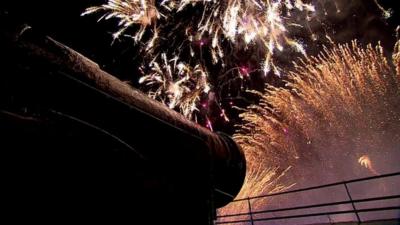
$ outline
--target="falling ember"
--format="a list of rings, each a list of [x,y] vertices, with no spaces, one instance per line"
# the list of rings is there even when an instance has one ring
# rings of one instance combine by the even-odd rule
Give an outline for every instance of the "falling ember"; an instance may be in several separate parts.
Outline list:
[[[358,163],[362,166],[368,169],[371,173],[375,175],[379,175],[373,167],[372,164],[372,162],[368,155],[364,155],[362,156],[358,159]]]
[[[378,0],[374,0],[375,3],[382,12],[383,16],[386,18],[392,17],[391,16],[392,12],[391,9],[387,10],[382,7],[379,3]]]
[[[318,57],[310,57],[295,66],[295,70],[290,73],[289,80],[285,88],[267,87],[265,94],[259,93],[261,100],[260,104],[249,106],[241,116],[245,123],[241,125],[234,138],[242,147],[245,153],[248,164],[246,183],[238,198],[262,195],[273,191],[279,180],[283,178],[286,182],[295,179],[296,183],[309,186],[314,179],[318,183],[332,182],[341,179],[347,179],[354,176],[354,168],[358,168],[357,162],[368,169],[374,174],[378,174],[367,154],[358,159],[359,154],[367,149],[375,154],[389,154],[387,149],[393,149],[397,151],[400,144],[400,111],[398,107],[400,103],[400,66],[399,41],[393,56],[393,64],[384,55],[383,50],[380,46],[363,48],[355,41],[350,45],[336,45],[331,49],[326,48]],[[223,214],[237,211],[237,206],[230,205],[221,210]],[[333,180],[319,180],[327,177],[334,177]],[[292,170],[286,170],[292,166]]]

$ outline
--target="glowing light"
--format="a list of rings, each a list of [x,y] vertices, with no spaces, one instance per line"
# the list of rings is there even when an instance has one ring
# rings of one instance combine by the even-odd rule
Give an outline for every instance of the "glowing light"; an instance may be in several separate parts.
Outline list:
[[[172,109],[177,109],[186,117],[190,119],[195,119],[193,112],[198,111],[197,106],[200,100],[200,95],[206,94],[210,91],[210,87],[208,83],[208,75],[201,65],[197,65],[192,67],[182,62],[180,62],[178,56],[172,59],[168,59],[165,53],[161,54],[161,59],[157,57],[153,59],[149,66],[151,71],[140,78],[139,82],[147,87],[149,96],[160,101],[168,106]],[[147,71],[143,67],[141,71]]]
[[[286,46],[300,53],[306,55],[304,48],[299,42],[288,37],[288,28],[287,19],[294,11],[304,13],[316,11],[313,6],[305,3],[301,0],[279,0],[275,1],[265,0],[227,0],[223,1],[211,0],[165,0],[161,1],[149,0],[109,0],[105,4],[88,8],[82,15],[98,13],[100,16],[99,21],[113,19],[118,21],[118,29],[113,35],[114,39],[119,39],[122,35],[132,37],[145,54],[144,58],[150,58],[151,71],[146,71],[147,66],[143,66],[144,78],[139,82],[151,87],[156,83],[163,84],[161,89],[168,91],[150,89],[149,95],[164,102],[171,108],[180,108],[188,118],[194,118],[189,112],[196,112],[195,108],[192,103],[197,102],[192,100],[201,98],[197,85],[187,85],[187,80],[198,79],[198,77],[184,78],[171,82],[171,76],[168,70],[157,70],[158,75],[148,75],[155,71],[157,66],[154,59],[163,53],[169,58],[179,58],[180,53],[189,50],[192,59],[186,59],[181,62],[187,66],[191,65],[193,69],[198,68],[206,68],[206,59],[202,58],[202,51],[208,50],[211,55],[210,59],[213,64],[219,64],[224,68],[228,65],[232,65],[231,60],[232,54],[226,54],[228,45],[232,49],[248,51],[252,47],[256,47],[264,56],[259,68],[255,68],[251,71],[245,67],[238,70],[225,69],[237,73],[236,76],[242,77],[248,77],[250,73],[259,69],[266,75],[272,71],[277,75],[281,75],[280,69],[274,63],[274,53],[283,51]],[[176,20],[182,11],[195,6],[200,7],[203,11],[201,17],[195,17],[193,23]],[[174,51],[168,52],[160,50],[160,42],[172,36],[176,36],[174,32],[184,31],[184,37],[172,46],[168,47]],[[186,88],[195,88],[196,97],[193,96],[190,104],[181,101],[186,99],[183,93],[187,93]],[[162,94],[169,95],[161,97]],[[165,72],[165,75],[158,72]],[[212,85],[207,85],[210,89]]]
[[[226,122],[230,122],[230,121],[227,115],[226,114],[224,109],[222,109],[220,114],[220,118],[221,116],[225,121]]]
[[[207,116],[206,119],[206,127],[212,131],[213,131],[213,126],[211,121]]]
[[[384,17],[385,18],[387,19],[391,17],[392,15],[392,10],[390,9],[387,10],[379,4],[378,0],[374,0],[375,3],[382,12],[382,13]]]
[[[243,75],[248,76],[249,74],[249,68],[244,66],[242,67],[240,67],[240,73]]]
[[[362,156],[358,159],[358,163],[362,166],[368,169],[371,173],[375,175],[379,175],[373,167],[372,164],[372,162],[368,155],[364,155]]]
[[[261,98],[260,104],[250,106],[240,116],[245,122],[234,136],[236,142],[240,144],[245,153],[247,162],[247,172],[245,184],[238,198],[242,198],[270,193],[277,186],[280,175],[286,173],[286,168],[296,165],[300,162],[308,162],[318,155],[318,161],[313,163],[315,170],[319,170],[318,177],[322,174],[343,173],[347,175],[354,165],[345,160],[364,152],[366,147],[377,153],[383,149],[391,149],[400,145],[400,112],[397,107],[400,101],[400,42],[397,43],[393,58],[394,66],[384,55],[383,50],[380,46],[363,48],[354,42],[350,45],[336,45],[330,50],[326,48],[319,56],[308,58],[300,64],[296,64],[295,70],[290,73],[290,81],[285,88],[268,87],[265,93],[258,93]],[[378,174],[373,166],[373,162],[368,155],[364,155],[358,159],[358,163],[374,174]],[[246,206],[233,204],[221,210],[223,214],[236,212]]]
[[[146,29],[147,28],[156,23],[157,19],[159,19],[161,15],[158,11],[155,5],[155,0],[109,0],[107,3],[100,6],[95,6],[87,8],[83,14],[81,15],[85,15],[95,13],[102,11],[103,15],[99,19],[98,21],[111,19],[112,18],[116,18],[120,21],[118,22],[119,30],[114,33],[113,36],[116,39],[126,32],[127,28],[131,27],[133,25],[139,25],[140,28],[133,37],[136,42],[141,40]],[[155,34],[158,32],[154,32]]]

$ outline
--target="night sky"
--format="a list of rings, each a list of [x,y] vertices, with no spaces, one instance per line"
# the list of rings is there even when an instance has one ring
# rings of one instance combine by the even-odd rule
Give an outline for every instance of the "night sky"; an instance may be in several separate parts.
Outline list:
[[[96,22],[99,16],[91,15],[83,17],[79,15],[88,7],[101,4],[105,1],[84,0],[73,3],[68,2],[28,1],[22,4],[7,3],[2,13],[8,13],[13,20],[25,22],[38,30],[69,46],[98,63],[102,69],[129,83],[134,87],[144,88],[137,83],[141,75],[139,67],[143,62],[143,56],[138,46],[134,44],[132,38],[122,37],[117,40],[113,41],[112,34],[116,29],[116,21],[112,19],[107,21]],[[356,39],[365,44],[381,41],[386,50],[391,50],[395,40],[395,30],[399,20],[399,9],[397,1],[379,1],[384,8],[392,10],[392,17],[384,19],[381,11],[377,8],[372,0],[367,1],[359,0],[347,1],[341,0],[336,2],[341,9],[341,13],[331,13],[327,16],[317,15],[317,19],[309,24],[311,30],[320,37],[317,41],[311,39],[309,33],[297,29],[289,30],[292,36],[304,44],[306,50],[309,55],[316,55],[327,42],[323,37],[327,34],[338,43],[344,43]],[[210,81],[215,87],[216,97],[230,119],[229,123],[225,121],[219,116],[221,112],[219,107],[212,103],[205,110],[200,106],[200,110],[197,114],[201,125],[205,126],[204,116],[207,115],[211,120],[215,129],[231,134],[234,132],[234,125],[240,123],[237,110],[231,106],[245,107],[258,101],[258,97],[245,92],[248,90],[255,90],[262,91],[266,84],[280,86],[284,85],[285,73],[282,78],[271,74],[266,77],[257,72],[251,73],[251,78],[234,82],[229,88],[218,86],[219,68],[211,65],[207,67],[210,73]],[[292,61],[296,61],[301,55],[290,50],[274,56],[279,66],[286,70],[292,68]],[[235,63],[252,67],[257,65],[258,59],[252,59],[253,50],[246,53],[236,53],[238,58]],[[197,18],[201,13],[201,7],[188,7],[188,9],[180,15],[178,21],[190,21],[193,17]],[[334,11],[334,5],[330,1],[323,3],[327,11]],[[168,49],[170,44],[167,40],[161,47]],[[314,1],[315,6],[321,5],[321,1]],[[179,40],[180,36],[169,38]],[[295,19],[301,21],[302,17]]]

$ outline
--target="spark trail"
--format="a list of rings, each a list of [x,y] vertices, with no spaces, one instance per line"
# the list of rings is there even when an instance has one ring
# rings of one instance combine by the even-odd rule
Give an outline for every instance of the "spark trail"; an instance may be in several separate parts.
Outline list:
[[[361,170],[359,163],[377,175],[376,166],[385,164],[396,165],[395,161],[391,162],[390,155],[397,154],[400,143],[400,42],[398,42],[392,60],[385,57],[383,49],[379,45],[375,48],[370,45],[363,49],[356,41],[346,45],[335,45],[330,49],[326,48],[318,57],[309,57],[296,65],[294,71],[290,72],[289,80],[284,88],[267,87],[265,94],[260,94],[261,104],[249,106],[241,116],[244,121],[234,138],[242,147],[245,152],[248,164],[246,183],[238,198],[272,193],[283,173],[298,171],[290,177],[307,186],[312,180],[324,177],[335,177],[331,182],[341,179],[346,179],[346,175],[354,178],[356,172]],[[238,206],[231,205],[223,209],[222,214],[238,211]],[[374,168],[370,158],[373,155],[385,161],[374,161]],[[288,167],[294,167],[288,172]],[[329,182],[325,180],[318,183]]]

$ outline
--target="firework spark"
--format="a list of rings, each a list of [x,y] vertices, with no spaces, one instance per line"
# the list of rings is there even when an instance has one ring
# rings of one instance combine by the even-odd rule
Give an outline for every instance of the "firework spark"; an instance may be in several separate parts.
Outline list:
[[[120,37],[120,35],[124,34],[128,28],[134,25],[139,25],[140,28],[133,37],[136,42],[141,40],[146,29],[157,22],[156,21],[161,17],[155,5],[155,0],[109,0],[107,3],[100,6],[95,6],[87,8],[86,11],[82,15],[82,16],[102,11],[103,12],[102,16],[97,21],[112,19],[110,18],[115,18],[119,20],[118,24],[119,30],[114,33],[113,36],[116,39]]]
[[[203,69],[201,65],[197,65],[193,68],[180,61],[178,57],[169,60],[164,52],[161,56],[161,62],[157,62],[158,57],[156,57],[154,61],[149,64],[150,69],[150,73],[143,76],[138,82],[145,85],[148,87],[149,96],[162,102],[167,105],[172,109],[177,109],[185,116],[192,120],[193,112],[197,110],[197,106],[200,100],[200,95],[209,93],[210,87],[207,80],[208,78],[207,72]],[[141,70],[145,71],[147,70],[143,69]]]
[[[261,104],[251,106],[241,114],[245,124],[240,126],[238,132],[234,138],[242,147],[245,152],[248,164],[246,183],[242,192],[246,196],[256,196],[271,192],[278,175],[289,166],[294,166],[292,170],[300,170],[301,176],[296,177],[296,182],[305,183],[309,186],[313,176],[319,179],[320,175],[314,176],[316,172],[311,171],[322,171],[325,177],[333,173],[336,179],[347,179],[346,175],[352,176],[351,172],[358,168],[353,162],[357,160],[375,174],[376,172],[369,157],[365,155],[360,158],[356,157],[366,149],[373,154],[383,155],[388,154],[389,148],[397,151],[400,144],[400,111],[398,107],[400,103],[400,88],[399,41],[396,46],[397,50],[393,56],[393,61],[397,68],[397,72],[388,59],[384,56],[382,48],[369,46],[365,49],[354,42],[350,45],[336,45],[330,50],[326,49],[317,57],[309,57],[300,64],[296,64],[296,69],[289,76],[290,80],[285,88],[278,88],[268,87],[265,94],[261,94]],[[229,205],[222,213],[229,212]]]
[[[185,30],[189,41],[197,41],[203,45],[208,36],[212,37],[211,51],[213,55],[213,59],[217,62],[219,58],[223,58],[224,54],[221,45],[221,40],[226,39],[234,44],[237,42],[244,42],[244,47],[252,43],[261,43],[267,52],[266,64],[264,69],[270,65],[270,57],[277,48],[281,52],[284,45],[288,45],[305,55],[305,49],[297,42],[291,39],[286,36],[287,28],[284,15],[289,16],[291,11],[295,9],[301,11],[312,12],[316,11],[313,5],[304,3],[302,0],[285,0],[271,2],[270,0],[253,0],[249,1],[237,0],[218,1],[214,0],[164,0],[158,5],[152,0],[109,0],[107,4],[88,8],[82,15],[96,13],[100,11],[104,12],[99,20],[115,18],[119,20],[118,26],[121,28],[113,34],[115,38],[126,32],[129,27],[139,24],[140,28],[134,36],[136,41],[141,40],[146,29],[162,17],[167,21],[176,13],[178,13],[187,7],[195,4],[202,3],[203,7],[202,17],[196,27],[186,27]],[[157,33],[159,29],[153,28],[153,39],[158,37]],[[240,43],[234,47],[243,47]],[[165,11],[164,15],[159,11]],[[291,24],[293,27],[297,24]],[[157,10],[161,8],[164,10]]]
[[[264,61],[261,66],[266,75],[273,67],[277,74],[279,69],[273,64],[272,56],[276,50],[282,51],[285,45],[292,47],[297,51],[305,55],[305,51],[302,45],[296,41],[287,37],[287,24],[283,15],[289,16],[291,11],[295,9],[301,11],[312,12],[316,11],[312,5],[303,3],[301,0],[292,1],[288,0],[282,1],[267,1],[253,0],[249,1],[233,0],[227,1],[204,1],[204,11],[200,22],[194,34],[189,36],[189,40],[202,40],[209,36],[213,37],[212,38],[210,49],[215,64],[220,60],[224,62],[225,55],[221,42],[228,39],[236,48],[247,49],[249,45],[256,45],[264,51]],[[284,11],[288,11],[285,15]]]
[[[362,156],[358,159],[358,163],[362,166],[369,170],[371,173],[375,175],[379,175],[379,173],[373,168],[371,159],[370,158],[368,155],[364,155]]]
[[[375,3],[380,10],[381,10],[384,17],[385,19],[386,17],[386,19],[391,17],[392,13],[392,11],[393,10],[389,9],[388,10],[381,6],[379,2],[377,1],[379,0],[374,0]]]
[[[294,11],[310,14],[315,11],[314,6],[305,3],[301,0],[282,0],[278,1],[262,0],[228,0],[224,1],[210,0],[165,0],[161,1],[147,0],[110,0],[105,4],[88,8],[82,15],[101,13],[100,20],[117,19],[119,29],[113,34],[114,38],[119,38],[122,34],[133,37],[136,43],[146,43],[141,46],[154,67],[158,65],[154,62],[157,55],[166,54],[168,58],[177,58],[181,53],[186,51],[190,52],[191,59],[187,59],[183,64],[192,65],[195,70],[206,67],[209,58],[213,64],[219,64],[229,72],[237,72],[237,77],[243,78],[241,69],[232,70],[232,57],[238,57],[232,52],[227,53],[227,44],[232,51],[250,51],[251,47],[257,49],[263,59],[259,61],[259,66],[251,71],[263,71],[265,75],[271,71],[280,76],[279,67],[275,65],[273,55],[288,46],[301,54],[306,55],[304,47],[297,41],[288,37],[288,26],[301,26],[287,21]],[[169,101],[165,101],[166,96],[161,98],[173,109],[176,105],[189,117],[194,117],[187,112],[195,112],[194,107],[191,103],[179,101],[187,98],[181,98],[184,87],[176,87],[187,83],[183,81],[174,82],[174,88],[170,84],[168,92],[155,91],[149,94],[160,96],[161,92],[170,95],[170,91],[177,91]],[[200,17],[193,16],[193,22],[175,20],[184,11],[190,7],[198,7],[203,10]],[[168,72],[164,74],[159,73],[157,76],[145,75],[154,72],[153,68],[149,71],[144,71],[145,77],[142,83],[153,83],[157,80],[149,81],[150,78],[155,78],[169,81],[171,76]],[[172,47],[167,43],[171,51],[157,50],[162,47],[167,37],[176,37],[179,32],[183,32],[182,39],[177,41]],[[202,48],[208,49],[211,56],[204,60]],[[202,80],[195,82],[200,83],[204,80],[202,76],[196,76]],[[201,97],[192,97],[192,102],[199,102],[193,100]],[[152,35],[145,35],[146,31]],[[224,76],[216,80],[223,80]],[[194,91],[194,93],[200,94],[201,92]]]

